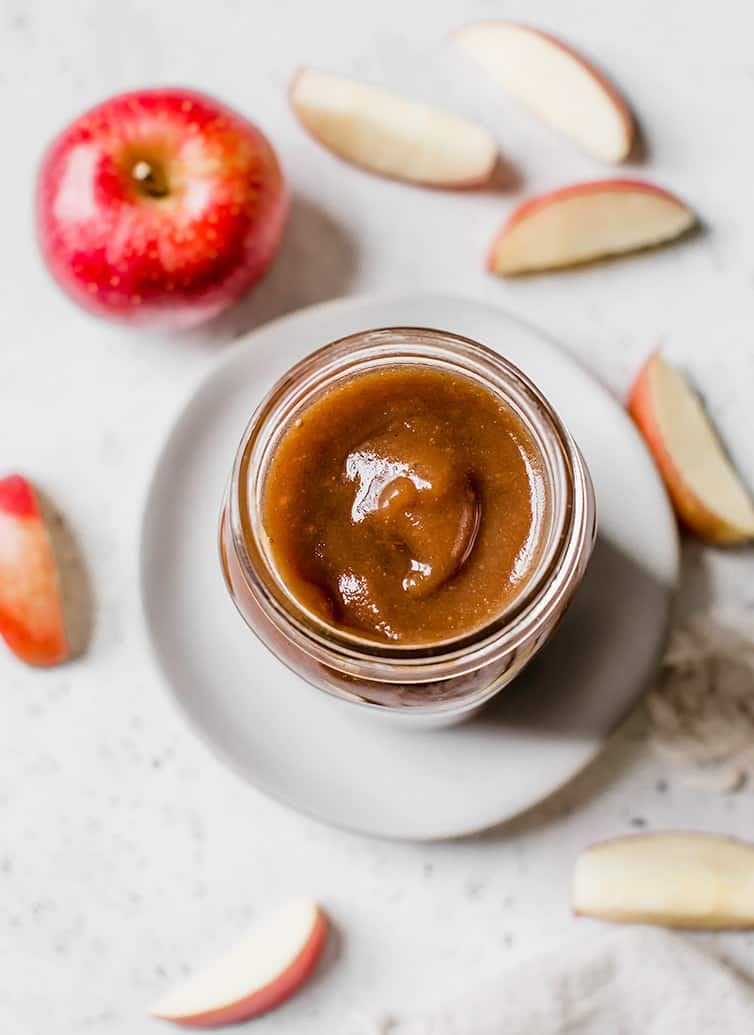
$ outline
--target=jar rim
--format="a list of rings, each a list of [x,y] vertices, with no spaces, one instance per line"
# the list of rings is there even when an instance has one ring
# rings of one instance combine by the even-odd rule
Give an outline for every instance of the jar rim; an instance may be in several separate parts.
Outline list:
[[[473,670],[486,662],[488,656],[527,636],[559,606],[581,552],[575,545],[582,540],[594,509],[590,478],[578,448],[550,403],[523,372],[497,352],[469,338],[439,329],[406,326],[377,328],[348,335],[311,352],[280,378],[252,413],[236,453],[228,497],[229,531],[243,576],[255,599],[284,635],[302,638],[315,658],[359,677],[379,680],[390,681],[399,666],[403,681],[418,682]],[[401,364],[440,365],[462,375],[473,375],[512,406],[534,438],[549,465],[549,502],[554,509],[547,546],[523,588],[502,611],[476,628],[443,641],[420,644],[383,643],[331,625],[298,602],[278,574],[265,547],[258,496],[251,502],[250,478],[259,489],[270,454],[293,415],[339,380],[379,367]]]

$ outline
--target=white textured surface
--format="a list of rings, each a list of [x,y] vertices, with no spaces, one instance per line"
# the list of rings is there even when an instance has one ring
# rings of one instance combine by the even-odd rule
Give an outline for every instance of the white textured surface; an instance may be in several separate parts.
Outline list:
[[[619,394],[649,349],[659,344],[703,386],[710,408],[748,482],[754,485],[754,354],[753,137],[745,125],[754,101],[748,11],[733,0],[715,5],[600,4],[590,0],[510,0],[503,10],[567,35],[600,60],[635,104],[647,135],[652,164],[630,171],[650,176],[690,200],[708,226],[707,233],[676,248],[593,269],[506,284],[482,273],[481,258],[513,199],[502,192],[457,196],[376,180],[329,157],[300,130],[287,108],[284,88],[300,63],[369,77],[490,125],[532,192],[607,171],[497,99],[473,69],[451,56],[445,34],[466,19],[495,13],[487,2],[275,3],[132,0],[130,4],[5,0],[0,6],[0,110],[4,132],[0,266],[3,336],[0,352],[0,469],[23,468],[59,501],[79,534],[93,572],[98,608],[97,633],[88,658],[64,670],[31,674],[0,653],[0,1027],[11,1033],[142,1035],[159,1030],[143,1008],[188,967],[227,945],[258,908],[300,891],[323,899],[343,933],[338,958],[299,1000],[254,1025],[258,1033],[356,1032],[346,1012],[381,1005],[407,1011],[430,1006],[555,937],[579,937],[591,927],[568,916],[568,886],[572,861],[583,844],[648,823],[752,835],[752,796],[709,797],[680,786],[645,750],[640,720],[631,723],[596,766],[553,802],[504,829],[466,843],[416,846],[372,842],[319,826],[263,799],[214,762],[172,709],[145,651],[137,598],[136,549],[139,514],[149,468],[173,413],[225,344],[243,329],[308,302],[360,290],[418,288],[455,291],[501,303],[557,335]],[[286,243],[273,274],[246,302],[213,325],[180,341],[135,334],[92,320],[64,301],[41,269],[30,230],[33,170],[44,142],[76,112],[115,90],[155,82],[181,82],[216,93],[257,120],[278,147],[296,196]],[[754,601],[754,553],[713,553],[687,547],[683,608],[715,601]],[[726,940],[727,951],[754,970],[754,940],[744,935]]]
[[[754,993],[754,986],[737,973],[677,935],[642,927],[616,931],[611,937],[564,952],[541,953],[519,965],[507,969],[498,978],[472,991],[442,1012],[436,1012],[425,1018],[388,1025],[385,1035],[561,1035],[605,1035],[608,1031],[627,1035],[708,1035],[712,1032],[725,1032],[729,1035],[750,1035]]]

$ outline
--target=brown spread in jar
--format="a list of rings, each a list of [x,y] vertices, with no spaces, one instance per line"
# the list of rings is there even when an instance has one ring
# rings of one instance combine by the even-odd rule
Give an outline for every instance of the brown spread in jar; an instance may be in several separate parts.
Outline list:
[[[292,597],[329,624],[378,640],[407,645],[432,644],[476,630],[500,614],[526,583],[539,553],[538,531],[544,506],[542,458],[532,436],[510,404],[470,377],[423,365],[406,365],[357,374],[335,386],[302,411],[282,433],[271,460],[263,488],[262,519],[274,565]]]

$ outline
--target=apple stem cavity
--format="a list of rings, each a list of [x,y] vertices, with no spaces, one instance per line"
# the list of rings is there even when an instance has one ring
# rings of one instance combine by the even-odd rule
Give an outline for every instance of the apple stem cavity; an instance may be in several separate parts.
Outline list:
[[[132,167],[131,174],[140,192],[152,198],[162,198],[169,194],[167,180],[163,170],[159,166],[144,159],[138,159]]]

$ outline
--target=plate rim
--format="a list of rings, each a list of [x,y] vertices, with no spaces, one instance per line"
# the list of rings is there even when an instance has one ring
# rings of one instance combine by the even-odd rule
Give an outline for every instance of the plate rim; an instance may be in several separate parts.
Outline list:
[[[615,411],[622,416],[651,460],[651,455],[643,439],[618,400],[581,359],[560,343],[551,333],[506,307],[490,301],[449,292],[416,290],[368,292],[320,301],[279,315],[247,330],[214,361],[204,368],[173,409],[164,435],[153,457],[142,495],[138,533],[137,558],[141,625],[150,658],[164,686],[163,690],[191,731],[217,761],[232,772],[249,788],[297,814],[346,833],[376,840],[410,843],[451,842],[480,835],[525,814],[553,797],[588,768],[602,752],[607,741],[628,716],[646,691],[646,685],[639,689],[610,727],[600,734],[591,736],[581,762],[563,779],[521,809],[492,821],[475,822],[462,828],[455,823],[452,830],[427,833],[390,832],[346,823],[298,803],[259,775],[252,776],[205,728],[175,687],[149,617],[146,565],[146,545],[148,524],[154,506],[160,468],[182,423],[183,418],[211,381],[222,378],[223,372],[235,363],[256,335],[292,321],[330,310],[343,312],[371,305],[384,306],[435,301],[487,309],[524,328],[559,352],[591,382],[593,389],[608,399]],[[672,579],[668,584],[668,606],[663,629],[654,652],[653,668],[659,664],[672,624],[681,566],[680,535],[667,494],[665,502],[674,530],[673,540]],[[298,674],[290,670],[294,677],[304,682]]]

